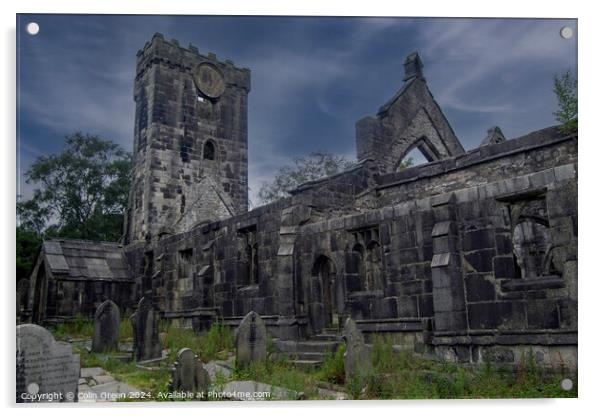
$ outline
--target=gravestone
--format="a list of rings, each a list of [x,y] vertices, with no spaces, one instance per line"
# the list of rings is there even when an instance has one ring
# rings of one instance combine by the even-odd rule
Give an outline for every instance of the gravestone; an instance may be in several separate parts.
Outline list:
[[[344,328],[343,337],[346,344],[346,350],[344,354],[344,359],[345,375],[347,380],[355,380],[363,384],[366,380],[368,374],[372,368],[371,351],[365,343],[362,332],[358,329],[355,321],[351,318],[347,318]]]
[[[149,298],[143,297],[139,302],[137,310],[132,316],[131,320],[133,327],[134,342],[133,349],[133,357],[135,361],[144,361],[162,358],[162,351],[158,331],[158,319],[157,314],[153,307],[152,302]]]
[[[118,349],[118,345],[120,318],[120,312],[118,307],[112,300],[106,300],[97,307],[94,317],[93,327],[92,352],[97,352],[99,353]]]
[[[200,392],[207,393],[210,382],[209,374],[192,350],[188,348],[184,348],[178,351],[176,361],[172,368],[172,377],[169,386],[170,391],[176,391],[191,392],[195,393]]]
[[[77,401],[78,386],[80,371],[80,355],[73,354],[71,346],[64,342],[57,342],[49,331],[42,327],[34,324],[17,325],[16,332],[16,399],[17,403],[34,402],[72,402]]]
[[[250,311],[241,322],[236,332],[236,364],[238,368],[243,368],[254,362],[265,362],[267,355],[267,331],[264,323],[260,315],[253,311]]]

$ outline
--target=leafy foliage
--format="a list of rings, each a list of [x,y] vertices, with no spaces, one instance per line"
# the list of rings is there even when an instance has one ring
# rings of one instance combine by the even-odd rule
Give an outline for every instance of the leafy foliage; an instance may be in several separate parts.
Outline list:
[[[17,210],[21,226],[34,231],[41,235],[111,241],[118,240],[122,232],[123,214],[127,205],[131,156],[115,143],[103,140],[97,136],[78,132],[65,138],[66,149],[58,154],[38,157],[25,175],[27,183],[39,185],[31,200],[18,203]]]
[[[58,340],[66,340],[70,338],[88,338],[92,337],[93,331],[93,322],[92,320],[81,315],[77,315],[74,319],[57,324],[52,330],[54,337]]]
[[[21,226],[16,228],[16,277],[18,281],[24,278],[27,278],[34,264],[36,256],[42,242],[40,235],[30,229]]]
[[[341,344],[335,352],[329,352],[325,357],[324,362],[318,373],[318,378],[328,382],[340,384],[344,384],[345,380],[345,372],[344,363],[345,345]]]
[[[373,347],[372,352],[373,368],[368,378],[365,390],[361,395],[362,398],[373,399],[432,399],[441,398],[445,399],[470,398],[523,398],[546,397],[577,397],[577,385],[570,391],[564,391],[559,384],[567,376],[576,381],[576,374],[567,374],[563,368],[543,369],[537,365],[532,351],[524,355],[516,371],[509,366],[498,366],[494,368],[492,364],[485,364],[474,369],[453,363],[427,360],[407,351],[397,352],[393,350],[391,337],[373,337]],[[346,380],[346,388],[351,394],[358,390],[351,380]]]
[[[176,352],[182,348],[190,348],[202,361],[207,362],[211,360],[227,358],[227,353],[234,349],[234,336],[230,328],[218,322],[214,322],[209,329],[205,331],[199,336],[194,333],[192,329],[181,328],[171,325],[166,325],[163,329],[165,334],[163,342],[164,346],[170,350],[170,358],[175,359]]]
[[[568,70],[560,75],[556,75],[554,79],[554,91],[557,97],[559,110],[553,113],[557,121],[561,124],[560,129],[567,134],[570,133],[576,132],[578,127],[578,85],[577,80],[570,70]]]
[[[127,205],[130,177],[131,156],[118,145],[94,135],[78,133],[65,137],[65,149],[57,154],[38,157],[25,174],[26,182],[37,185],[31,200],[17,202],[17,280],[27,277],[43,238],[52,237],[62,237],[86,239],[97,241],[117,241],[122,233],[124,213]]]
[[[306,157],[295,158],[291,165],[281,167],[271,183],[264,182],[259,192],[259,198],[264,203],[268,203],[287,196],[289,191],[306,182],[337,174],[353,166],[354,162],[345,158],[325,151],[317,151],[311,153]]]
[[[410,167],[414,166],[414,160],[412,157],[408,157],[408,158],[402,160],[397,168],[397,172],[402,171]]]

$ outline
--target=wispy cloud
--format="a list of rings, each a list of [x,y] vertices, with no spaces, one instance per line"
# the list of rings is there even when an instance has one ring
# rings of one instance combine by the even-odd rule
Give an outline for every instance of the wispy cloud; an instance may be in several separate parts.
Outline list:
[[[163,32],[167,38],[178,38],[183,46],[191,42],[202,51],[213,51],[252,69],[252,89],[249,99],[249,179],[252,199],[256,201],[261,182],[272,180],[279,167],[296,157],[319,148],[353,157],[355,153],[354,124],[358,118],[371,114],[401,86],[403,57],[416,49],[422,56],[429,86],[467,149],[475,146],[490,125],[498,123],[509,137],[552,124],[554,101],[551,85],[553,73],[576,64],[576,43],[558,37],[559,26],[576,24],[572,21],[479,19],[321,18],[295,18],[156,16],[45,16],[38,17],[42,29],[38,37],[23,39],[20,52],[21,70],[19,87],[21,132],[22,170],[39,154],[56,149],[63,136],[77,130],[100,134],[118,142],[129,150],[132,145],[134,114],[132,91],[136,51],[156,32]]]
[[[533,96],[550,103],[553,72],[576,66],[576,43],[572,40],[564,40],[559,35],[560,28],[567,24],[574,26],[574,22],[554,20],[464,19],[434,19],[421,26],[419,38],[422,54],[428,65],[429,78],[437,83],[437,100],[445,108],[474,113],[487,113],[501,117],[523,114]],[[532,82],[533,75],[547,78],[531,84],[530,91],[521,90],[526,82]],[[516,105],[522,101],[525,105]]]

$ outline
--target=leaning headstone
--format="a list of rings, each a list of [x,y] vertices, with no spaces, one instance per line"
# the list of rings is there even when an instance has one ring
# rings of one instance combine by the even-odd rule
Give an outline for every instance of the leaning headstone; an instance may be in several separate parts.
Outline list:
[[[157,314],[153,307],[152,302],[149,298],[143,297],[139,302],[137,311],[132,315],[131,319],[133,327],[134,342],[133,349],[133,357],[135,361],[146,361],[162,358],[162,351],[159,338],[158,329],[158,319]]]
[[[253,311],[250,311],[241,322],[236,332],[236,367],[243,368],[254,362],[265,362],[267,355],[267,332],[266,327],[260,315]]]
[[[178,351],[176,358],[177,359],[172,368],[172,377],[169,386],[170,391],[198,393],[203,393],[206,397],[210,382],[209,374],[192,350],[188,348],[184,348]]]
[[[347,380],[352,380],[364,384],[368,375],[372,368],[371,352],[364,340],[362,332],[358,329],[355,321],[351,318],[347,318],[344,328],[343,337],[346,344],[346,350],[344,354],[344,359],[345,375]]]
[[[80,355],[73,354],[71,346],[64,342],[57,342],[49,331],[42,327],[34,324],[17,325],[16,332],[16,397],[17,403],[32,402],[72,402],[77,401],[78,386],[80,371]]]
[[[92,352],[100,353],[119,349],[118,348],[118,344],[120,319],[120,314],[118,306],[112,300],[106,300],[97,307],[94,317],[93,325]]]

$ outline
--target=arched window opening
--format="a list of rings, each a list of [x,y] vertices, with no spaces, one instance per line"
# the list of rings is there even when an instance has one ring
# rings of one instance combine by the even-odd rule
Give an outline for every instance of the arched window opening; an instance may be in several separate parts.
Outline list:
[[[383,290],[382,262],[381,249],[379,243],[375,241],[371,241],[368,245],[366,260],[365,286],[366,290]]]
[[[424,164],[442,159],[438,151],[426,137],[423,137],[415,142],[405,153],[399,160],[396,170],[401,171],[410,167]]]
[[[351,268],[350,273],[357,276],[357,280],[359,284],[359,291],[366,290],[365,281],[365,276],[364,253],[364,247],[358,243],[353,248],[351,254]]]
[[[215,145],[212,141],[209,140],[205,142],[203,149],[203,158],[207,160],[215,160],[216,156],[216,152]]]
[[[257,231],[255,227],[250,227],[245,229],[239,230],[238,238],[239,266],[238,285],[241,286],[257,285],[259,282],[259,262],[257,238]]]
[[[524,279],[540,277],[558,273],[555,269],[552,260],[552,251],[553,247],[548,218],[545,198],[541,198],[522,203],[522,204],[514,209],[519,208],[520,212],[516,219],[515,224],[512,230],[512,245],[516,263],[520,269],[522,278]]]
[[[317,296],[323,306],[325,322],[326,326],[332,326],[336,321],[337,311],[335,307],[336,303],[335,299],[336,275],[336,269],[333,262],[328,257],[321,255],[315,260],[312,270],[312,277],[317,280],[318,291]]]
[[[402,158],[399,163],[397,167],[397,171],[399,172],[411,167],[423,164],[428,162],[424,155],[420,152],[418,148],[415,147]]]
[[[258,284],[259,282],[258,276],[259,264],[258,249],[258,245],[259,244],[255,243],[251,246],[251,259],[250,263],[252,264],[252,268],[250,272],[251,280],[251,284]]]

